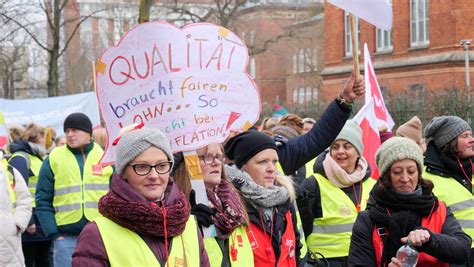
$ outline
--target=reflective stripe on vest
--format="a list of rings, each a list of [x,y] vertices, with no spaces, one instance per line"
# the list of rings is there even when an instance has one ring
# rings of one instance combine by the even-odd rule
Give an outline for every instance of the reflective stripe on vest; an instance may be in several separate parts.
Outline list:
[[[119,225],[107,218],[100,216],[95,221],[98,227],[107,255],[111,267],[148,266],[160,266],[160,263],[152,251],[142,238],[136,233]],[[200,260],[200,252],[197,225],[194,216],[190,216],[186,224],[186,227],[181,235],[173,237],[171,245],[171,250],[168,256],[168,266],[199,266]]]
[[[434,186],[433,193],[449,207],[460,224],[464,232],[470,236],[472,240],[471,248],[474,248],[474,194],[453,178],[442,177],[429,173],[425,167],[425,172],[423,173],[423,177],[433,182]]]
[[[434,233],[441,233],[442,227],[444,225],[446,218],[446,205],[442,201],[438,201],[438,209],[429,216],[422,217],[421,226],[427,228]],[[435,258],[425,253],[420,253],[416,267],[448,267],[450,264],[442,262]],[[384,247],[382,240],[379,234],[375,225],[372,237],[372,244],[374,248],[377,266],[381,266],[382,255]]]
[[[35,198],[36,188],[38,180],[39,173],[42,165],[42,160],[36,156],[29,154],[28,155],[28,159],[25,160],[29,161],[29,172],[31,169],[31,171],[33,175],[28,177],[28,186],[27,184],[30,193],[32,197],[32,207],[34,208],[36,207]],[[24,157],[26,153],[15,153],[8,159],[9,163],[13,158],[18,157]]]
[[[281,238],[280,251],[282,251],[278,260],[278,264],[276,264],[276,259],[269,233],[265,231],[265,232],[256,224],[252,222],[250,224],[250,229],[247,229],[247,233],[254,255],[254,265],[260,267],[272,267],[277,266],[281,267],[292,266],[296,266],[296,240],[291,214],[289,210],[285,215],[286,223],[286,228]]]
[[[353,225],[357,217],[358,213],[356,207],[350,198],[338,187],[333,184],[326,178],[319,174],[315,174],[313,177],[319,185],[321,198],[321,204],[323,217],[313,219],[313,230],[306,240],[309,250],[314,253],[320,253],[327,258],[344,257],[348,256]],[[368,178],[362,183],[361,210],[365,210],[370,191],[376,182],[373,178]]]
[[[92,149],[88,154],[83,167],[83,174],[81,178],[80,168],[74,155],[66,146],[58,147],[51,152],[49,159],[52,171],[54,175],[54,193],[53,206],[55,210],[55,216],[57,225],[62,225],[75,223],[79,221],[83,215],[90,221],[94,220],[99,214],[97,207],[99,199],[106,193],[109,187],[109,178],[112,173],[112,168],[109,166],[103,168],[102,172],[102,176],[94,176],[92,170],[92,166],[98,163],[103,153],[103,151],[98,144],[94,144]]]
[[[12,210],[16,208],[16,195],[14,191],[14,186],[15,184],[14,177],[9,170],[7,161],[5,159],[1,159],[0,162],[1,165],[4,169],[7,175],[8,181],[7,180],[8,188],[8,192],[10,196],[10,201],[12,206]]]
[[[252,267],[254,263],[254,259],[252,250],[246,231],[242,225],[234,229],[234,230],[228,239],[229,258],[230,266],[248,267]],[[223,254],[221,248],[214,237],[210,238],[205,238],[204,241],[205,246],[210,263],[211,267],[222,267]],[[232,252],[232,245],[234,249],[234,252]]]

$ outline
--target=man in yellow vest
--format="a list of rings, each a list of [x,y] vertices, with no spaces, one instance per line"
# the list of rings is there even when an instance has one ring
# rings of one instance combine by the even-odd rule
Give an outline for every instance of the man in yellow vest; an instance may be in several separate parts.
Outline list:
[[[45,235],[53,240],[53,256],[54,266],[71,266],[72,253],[76,245],[78,235],[86,224],[96,218],[99,214],[97,207],[99,199],[108,191],[110,177],[113,171],[111,167],[97,168],[96,166],[103,154],[102,148],[91,139],[92,124],[89,118],[83,113],[72,113],[65,119],[63,128],[66,135],[66,145],[53,150],[43,162],[39,175],[36,193],[36,211]]]

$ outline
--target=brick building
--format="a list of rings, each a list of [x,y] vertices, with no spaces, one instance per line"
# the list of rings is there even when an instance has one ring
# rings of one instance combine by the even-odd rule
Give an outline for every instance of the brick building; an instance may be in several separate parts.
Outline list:
[[[363,53],[363,44],[367,42],[379,83],[386,98],[399,94],[406,94],[421,97],[426,93],[439,90],[457,88],[462,90],[466,89],[465,80],[465,73],[464,52],[460,44],[460,39],[474,39],[474,0],[459,1],[397,0],[392,0],[393,16],[393,27],[391,32],[386,32],[371,25],[364,21],[358,21],[360,46],[359,51]],[[325,50],[324,68],[321,74],[323,79],[324,93],[324,98],[332,98],[339,92],[352,69],[352,56],[347,16],[344,11],[326,2],[324,22],[325,38],[324,44]],[[361,70],[363,66],[363,54],[360,58]],[[471,81],[474,73],[471,68]],[[469,59],[474,59],[472,52]]]

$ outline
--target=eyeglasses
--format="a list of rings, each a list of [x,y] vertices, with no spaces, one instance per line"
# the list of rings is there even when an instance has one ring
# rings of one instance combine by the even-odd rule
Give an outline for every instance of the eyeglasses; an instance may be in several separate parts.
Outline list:
[[[161,162],[155,165],[151,165],[143,163],[133,164],[129,164],[133,169],[136,174],[140,176],[145,176],[149,174],[152,168],[154,168],[157,173],[160,174],[165,174],[171,171],[173,164],[171,161],[164,161],[166,162]]]
[[[207,155],[199,155],[198,157],[207,165],[212,165],[216,159],[220,161],[222,163],[224,162],[225,156],[222,154],[214,155],[216,156],[209,154],[205,154]]]

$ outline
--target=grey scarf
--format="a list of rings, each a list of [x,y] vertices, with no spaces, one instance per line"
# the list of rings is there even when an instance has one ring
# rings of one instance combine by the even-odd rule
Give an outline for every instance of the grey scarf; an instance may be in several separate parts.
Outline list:
[[[239,191],[243,198],[250,202],[254,207],[258,209],[265,208],[271,208],[275,206],[280,205],[288,201],[289,197],[289,193],[288,189],[283,186],[279,186],[275,185],[267,188],[259,185],[255,183],[249,174],[232,166],[225,165],[225,171],[229,179]]]

